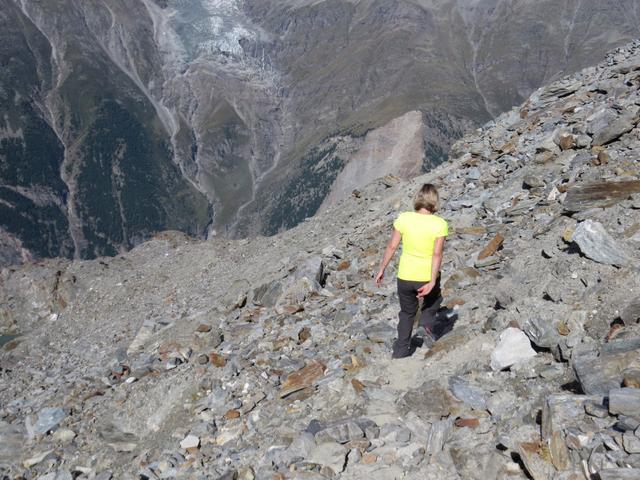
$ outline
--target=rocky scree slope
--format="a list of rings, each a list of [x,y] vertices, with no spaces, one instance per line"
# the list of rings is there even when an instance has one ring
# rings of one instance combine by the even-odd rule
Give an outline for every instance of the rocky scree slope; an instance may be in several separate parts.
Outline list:
[[[605,62],[540,89],[526,102],[457,142],[449,161],[408,183],[386,176],[290,231],[265,239],[196,241],[176,232],[166,232],[120,256],[89,261],[48,260],[39,264],[1,271],[0,310],[3,334],[0,360],[0,471],[6,478],[44,479],[179,478],[272,479],[276,478],[591,479],[637,478],[640,471],[640,272],[638,268],[640,237],[640,41],[610,53]],[[390,360],[397,311],[392,266],[382,288],[371,282],[396,214],[410,208],[410,195],[424,182],[434,182],[442,188],[442,215],[451,225],[443,269],[444,304],[436,326],[439,339],[431,349],[417,347],[411,358]]]
[[[636,0],[555,2],[549,1],[369,0],[365,1],[175,0],[108,0],[41,2],[33,0],[0,0],[0,112],[0,265],[45,257],[91,258],[123,252],[162,230],[176,229],[198,237],[220,232],[231,236],[270,234],[295,225],[345,193],[389,172],[409,178],[444,160],[452,141],[471,128],[523,101],[534,89],[565,73],[573,72],[640,34],[640,3]]]

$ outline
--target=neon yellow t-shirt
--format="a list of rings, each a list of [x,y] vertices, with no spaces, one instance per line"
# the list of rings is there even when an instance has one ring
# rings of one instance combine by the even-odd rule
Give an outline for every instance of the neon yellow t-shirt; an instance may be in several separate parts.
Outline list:
[[[402,234],[402,250],[397,275],[399,279],[413,281],[422,281],[427,282],[431,280],[432,260],[436,238],[448,236],[448,223],[440,217],[432,214],[423,214],[415,212],[402,212],[392,226]]]

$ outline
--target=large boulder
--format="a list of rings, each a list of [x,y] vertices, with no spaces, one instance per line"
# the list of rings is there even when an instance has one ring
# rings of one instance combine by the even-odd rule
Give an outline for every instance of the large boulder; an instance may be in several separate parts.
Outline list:
[[[572,239],[578,246],[583,254],[596,262],[610,265],[625,266],[630,263],[630,257],[619,245],[607,231],[601,223],[590,220],[586,220],[578,225],[575,230]]]

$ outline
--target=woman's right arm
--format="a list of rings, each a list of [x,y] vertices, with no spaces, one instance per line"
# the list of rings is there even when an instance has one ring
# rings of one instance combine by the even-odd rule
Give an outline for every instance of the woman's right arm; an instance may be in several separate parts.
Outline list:
[[[443,255],[444,243],[446,237],[437,237],[435,241],[434,247],[434,251],[432,259],[431,274],[431,278],[430,282],[424,285],[418,289],[418,297],[422,297],[428,295],[435,286],[440,271]]]

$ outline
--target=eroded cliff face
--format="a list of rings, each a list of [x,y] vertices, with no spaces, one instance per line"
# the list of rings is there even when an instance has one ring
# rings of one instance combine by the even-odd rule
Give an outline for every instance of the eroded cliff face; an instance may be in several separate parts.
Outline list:
[[[629,0],[603,6],[595,1],[565,2],[439,1],[427,0],[400,1],[142,0],[63,0],[54,3],[31,0],[0,0],[3,74],[0,78],[0,212],[0,242],[4,264],[31,257],[112,255],[133,246],[161,229],[178,229],[193,235],[220,234],[238,236],[271,233],[290,227],[316,212],[329,193],[333,199],[369,180],[354,175],[366,154],[367,138],[384,135],[382,128],[411,112],[416,112],[422,154],[412,149],[412,165],[426,171],[443,160],[452,141],[470,128],[517,104],[542,83],[592,62],[608,49],[638,35],[640,2]],[[379,162],[378,174],[414,172],[396,158]]]

